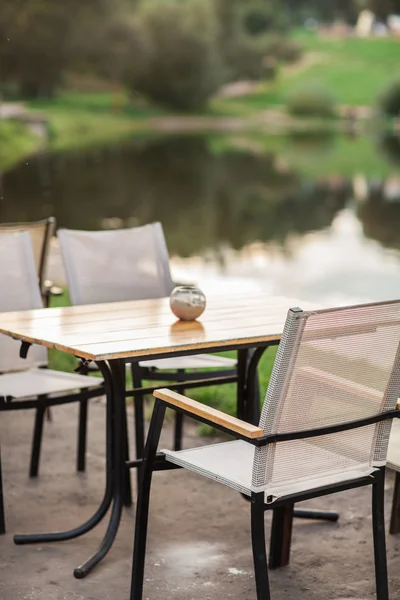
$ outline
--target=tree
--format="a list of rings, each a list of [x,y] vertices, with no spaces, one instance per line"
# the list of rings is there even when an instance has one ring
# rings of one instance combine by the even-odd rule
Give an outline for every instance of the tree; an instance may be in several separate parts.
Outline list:
[[[276,34],[284,32],[287,23],[286,14],[277,0],[230,0],[215,0],[215,8],[219,26],[219,46],[222,58],[227,68],[228,78],[232,81],[245,78],[257,79],[265,75],[264,69],[265,57],[276,58],[272,47],[276,46]]]
[[[90,54],[89,49],[95,47],[110,17],[117,12],[120,0],[70,0],[66,1],[56,0],[2,0],[0,15],[0,52],[1,80],[14,82],[24,97],[50,97],[62,81],[65,71],[79,60],[84,62]]]
[[[218,40],[217,24],[211,2],[207,0],[147,0],[139,5],[132,31],[132,35],[136,48],[135,53],[128,56],[125,79],[129,88],[166,107],[179,110],[193,110],[203,108],[212,94],[220,87],[224,76],[217,44]]]

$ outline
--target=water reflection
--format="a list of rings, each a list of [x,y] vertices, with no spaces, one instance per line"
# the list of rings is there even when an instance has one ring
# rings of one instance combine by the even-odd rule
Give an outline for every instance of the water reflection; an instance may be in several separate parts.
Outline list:
[[[385,181],[371,185],[368,194],[366,201],[361,204],[358,210],[358,214],[363,224],[364,233],[366,236],[376,240],[386,247],[400,249],[400,178],[393,177]]]
[[[225,245],[238,249],[255,240],[285,242],[288,235],[294,231],[301,233],[329,226],[333,217],[346,201],[348,190],[342,186],[334,186],[328,181],[315,184],[301,181],[299,175],[291,170],[282,170],[274,156],[257,154],[242,150],[219,153],[211,150],[207,140],[200,137],[181,137],[150,142],[74,156],[39,157],[5,175],[3,184],[5,201],[1,204],[1,221],[37,219],[53,212],[60,227],[91,229],[117,225],[129,226],[159,220],[163,224],[171,252],[180,256],[189,256]]]
[[[400,296],[400,180],[396,174],[396,166],[400,165],[400,141],[386,135],[376,140],[374,152],[378,150],[385,172],[385,177],[350,176],[346,164],[348,155],[342,156],[343,140],[333,160],[334,139],[301,137],[288,139],[283,151],[266,152],[255,143],[244,144],[222,143],[216,138],[182,136],[173,138],[144,140],[127,145],[71,155],[39,156],[3,175],[0,209],[0,221],[35,220],[54,213],[59,226],[86,229],[141,225],[153,221],[162,221],[173,260],[174,275],[180,280],[197,281],[206,291],[220,287],[247,287],[249,294],[263,286],[275,294],[284,294],[328,304],[356,302]],[[364,154],[367,174],[375,164],[375,154],[369,151]],[[297,168],[291,160],[295,156]]]

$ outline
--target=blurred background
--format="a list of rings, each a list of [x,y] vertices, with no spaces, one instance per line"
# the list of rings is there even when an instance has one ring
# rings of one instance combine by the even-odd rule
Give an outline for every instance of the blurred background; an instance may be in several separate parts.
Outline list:
[[[2,0],[0,7],[0,222],[29,221],[55,215],[59,227],[82,229],[120,228],[162,221],[176,279],[198,282],[204,289],[247,289],[254,294],[261,288],[331,305],[400,297],[400,0],[209,0]],[[63,283],[56,261],[51,276]]]

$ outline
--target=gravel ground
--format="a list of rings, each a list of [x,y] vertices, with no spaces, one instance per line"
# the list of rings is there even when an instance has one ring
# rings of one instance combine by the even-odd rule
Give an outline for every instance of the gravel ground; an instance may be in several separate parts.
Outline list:
[[[14,546],[12,539],[13,533],[52,531],[70,528],[82,522],[96,510],[102,496],[104,483],[104,401],[91,403],[89,432],[87,473],[79,476],[74,472],[77,416],[76,406],[66,406],[53,409],[53,423],[46,423],[40,477],[34,482],[27,477],[33,420],[32,412],[2,413],[0,428],[1,434],[7,533],[0,540],[0,600],[128,600],[135,508],[125,510],[117,539],[110,553],[97,569],[84,580],[75,580],[72,574],[74,568],[86,559],[98,546],[104,533],[106,521],[84,537],[69,542],[34,546]],[[235,492],[218,484],[183,471],[154,474],[151,508],[144,599],[161,600],[255,600],[249,522],[249,505]],[[375,597],[371,521],[370,489],[359,489],[309,502],[308,506],[337,509],[341,516],[338,524],[301,521],[295,521],[291,566],[271,573],[272,600],[364,600]],[[392,600],[400,599],[400,537],[387,535],[390,589]],[[185,443],[187,447],[210,442],[197,436],[195,427],[186,427]],[[387,479],[387,516],[390,508],[393,477],[389,472]],[[163,445],[168,445],[173,437],[168,425],[164,433]],[[266,525],[268,532],[270,519],[267,514]]]

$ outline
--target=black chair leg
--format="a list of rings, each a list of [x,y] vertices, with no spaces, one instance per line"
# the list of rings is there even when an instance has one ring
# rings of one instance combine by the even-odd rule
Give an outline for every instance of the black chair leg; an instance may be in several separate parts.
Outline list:
[[[184,417],[183,413],[176,411],[175,414],[174,438],[174,450],[179,452],[182,448],[182,444],[183,426]],[[177,380],[181,380],[185,373],[185,369],[177,369],[178,376]],[[178,392],[185,396],[185,390],[183,389]]]
[[[384,485],[385,471],[382,467],[375,475],[376,479],[373,485],[372,498],[372,510],[373,532],[376,582],[376,594],[377,600],[389,600],[386,550],[385,533],[384,510]]]
[[[160,436],[165,413],[165,405],[156,400],[151,421],[144,454],[145,460],[139,468],[140,480],[137,502],[134,547],[133,556],[130,600],[142,600],[143,594],[143,588],[147,532],[151,484],[153,469],[157,448]]]
[[[174,440],[174,450],[179,452],[182,448],[183,421],[184,417],[183,413],[176,411],[175,414]],[[184,391],[179,392],[183,394],[184,394]]]
[[[269,568],[273,569],[285,566],[289,564],[292,533],[294,506],[293,504],[287,504],[273,510],[273,516],[270,541]]]
[[[134,398],[134,407],[135,429],[136,451],[136,458],[138,459],[143,458],[144,444],[144,400],[142,395]],[[137,483],[139,487],[139,480],[140,478],[139,469],[137,469]]]
[[[87,399],[80,401],[79,406],[79,413],[78,436],[77,463],[77,472],[84,472],[86,468],[86,458],[87,436],[87,423],[88,401]]]
[[[131,483],[130,470],[126,467],[123,472],[123,480],[124,484],[123,495],[123,502],[124,506],[128,507],[132,506],[132,494]],[[125,462],[129,461],[130,457],[129,448],[129,434],[128,427],[127,408],[126,401],[124,405],[123,418],[123,437],[124,435],[123,444],[124,458]]]
[[[4,534],[6,532],[5,523],[4,503],[3,490],[2,476],[1,455],[1,447],[0,449],[0,534]]]
[[[257,595],[257,600],[271,600],[269,583],[265,537],[264,510],[264,491],[258,494],[253,493],[251,499],[251,530],[253,557]]]
[[[133,397],[134,407],[135,433],[136,449],[136,458],[139,459],[143,457],[144,447],[144,396],[140,394]],[[141,388],[142,384],[141,369],[138,363],[131,363],[131,367],[132,379],[134,388]],[[137,469],[137,483],[139,487],[139,473],[140,469]]]
[[[391,515],[390,524],[390,528],[389,530],[390,534],[396,534],[400,532],[400,473],[396,471],[394,490],[393,495]]]
[[[37,477],[39,468],[39,464],[42,438],[44,418],[45,414],[46,408],[45,406],[37,406],[36,412],[34,430],[32,445],[30,465],[30,469],[29,473],[30,477]]]

